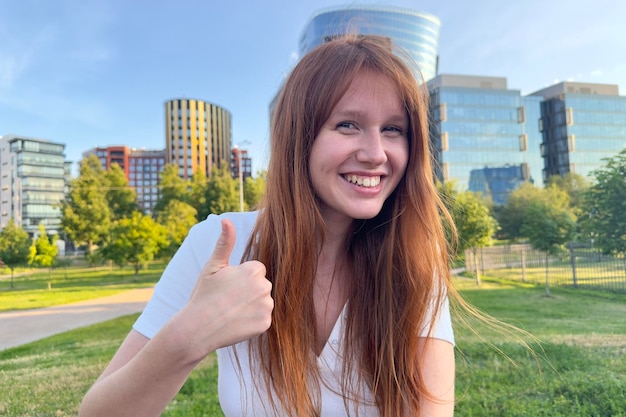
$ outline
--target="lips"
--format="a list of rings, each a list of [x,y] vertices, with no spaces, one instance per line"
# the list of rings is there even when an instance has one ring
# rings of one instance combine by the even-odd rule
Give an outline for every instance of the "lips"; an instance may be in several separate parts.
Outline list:
[[[347,174],[343,176],[345,180],[351,183],[361,187],[369,188],[378,186],[380,184],[381,178],[380,176],[363,176],[357,175]]]

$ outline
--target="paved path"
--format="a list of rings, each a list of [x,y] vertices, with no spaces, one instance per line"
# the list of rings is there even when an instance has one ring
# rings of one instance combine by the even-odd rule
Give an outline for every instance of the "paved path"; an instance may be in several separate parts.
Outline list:
[[[142,288],[128,291],[111,296],[64,305],[38,309],[15,311],[0,313],[0,350],[6,349],[42,339],[49,336],[130,314],[141,312],[153,292],[153,288]]]

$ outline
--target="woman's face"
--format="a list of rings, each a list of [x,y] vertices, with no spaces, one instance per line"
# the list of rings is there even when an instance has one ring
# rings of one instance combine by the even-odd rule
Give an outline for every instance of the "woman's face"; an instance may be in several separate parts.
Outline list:
[[[396,87],[387,77],[373,72],[363,72],[356,76],[323,125],[312,146],[309,164],[309,174],[325,220],[343,221],[373,218],[381,211],[383,204],[397,186],[405,171],[409,155],[408,135],[409,121]]]

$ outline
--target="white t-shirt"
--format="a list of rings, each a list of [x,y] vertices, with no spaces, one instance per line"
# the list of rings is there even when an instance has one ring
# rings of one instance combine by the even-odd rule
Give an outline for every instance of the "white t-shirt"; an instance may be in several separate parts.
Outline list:
[[[221,218],[225,217],[231,220],[237,233],[236,242],[230,258],[231,265],[239,264],[244,250],[257,217],[257,212],[211,215],[205,220],[195,225],[165,270],[155,289],[153,296],[134,325],[134,329],[150,339],[187,303],[201,270],[214,248],[221,231]],[[248,354],[248,342],[244,341],[236,345],[217,350],[218,366],[218,387],[220,404],[226,417],[257,416],[265,416],[272,415],[264,386],[257,389],[253,383]],[[345,417],[346,413],[343,397],[339,394],[342,365],[341,344],[346,311],[344,307],[321,354],[317,359],[323,381],[321,385],[321,415],[325,417]],[[455,344],[447,300],[438,318],[432,337],[444,340]],[[360,405],[359,415],[367,417],[379,415],[376,407],[372,405]],[[233,354],[233,350],[237,350],[238,366]],[[367,388],[363,388],[366,398],[370,398]],[[256,378],[257,385],[262,382],[262,378]],[[350,416],[356,414],[351,410]]]

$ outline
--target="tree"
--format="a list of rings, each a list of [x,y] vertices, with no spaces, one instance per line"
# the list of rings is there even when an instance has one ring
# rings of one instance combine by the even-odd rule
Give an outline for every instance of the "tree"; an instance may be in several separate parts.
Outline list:
[[[166,256],[172,256],[180,246],[187,235],[189,230],[197,221],[197,210],[188,204],[175,200],[171,200],[168,204],[162,211],[158,213],[157,222],[165,228],[166,232],[166,236],[169,243],[162,251]]]
[[[505,205],[495,208],[495,216],[500,226],[499,238],[514,240],[523,237],[521,229],[526,221],[527,209],[532,203],[537,201],[549,203],[561,208],[569,208],[570,202],[567,193],[555,185],[548,185],[547,188],[541,189],[529,183],[524,183],[510,194]]]
[[[247,209],[252,209],[256,208],[258,204],[265,193],[267,173],[265,171],[258,174],[256,178],[247,177],[244,183],[244,201]]]
[[[514,240],[520,238],[521,234],[520,230],[524,220],[525,209],[531,201],[538,199],[542,190],[530,183],[523,183],[520,187],[512,191],[508,196],[506,204],[495,208],[495,215],[500,227],[499,238]]]
[[[563,176],[555,175],[549,177],[546,183],[546,187],[555,186],[566,193],[569,198],[569,207],[574,210],[575,214],[579,216],[583,203],[584,194],[589,187],[589,183],[587,179],[581,175],[573,173],[567,173]]]
[[[11,269],[11,288],[14,288],[14,270],[16,266],[24,264],[28,261],[30,241],[28,233],[16,224],[12,217],[5,228],[0,231],[0,260]]]
[[[468,191],[459,192],[455,181],[447,181],[446,183],[437,183],[438,192],[447,209],[450,213],[455,226],[458,238],[458,252],[463,253],[467,249],[472,250],[474,262],[474,268],[476,272],[476,284],[480,285],[480,275],[477,263],[477,251],[478,249],[491,244],[492,237],[497,229],[498,225],[495,219],[491,216],[489,206],[486,199],[479,194]],[[451,226],[444,224],[447,234],[450,235],[451,231]]]
[[[69,191],[65,199],[61,203],[61,223],[66,234],[72,241],[87,244],[89,255],[93,254],[94,245],[100,244],[107,235],[111,225],[111,213],[106,196],[108,184],[99,160],[94,154],[81,161],[79,176],[70,182]]]
[[[476,272],[476,284],[480,286],[480,276],[477,259],[477,250],[491,244],[492,237],[497,229],[497,222],[490,214],[488,205],[478,194],[467,191],[458,193],[452,212],[453,217],[459,238],[459,250],[464,251],[466,248],[472,250],[474,262],[474,268]]]
[[[109,170],[105,172],[105,177],[108,187],[106,193],[106,199],[108,203],[113,221],[126,217],[131,216],[133,212],[138,210],[136,199],[136,193],[134,189],[129,186],[124,172],[117,163],[113,163]]]
[[[179,176],[179,168],[173,164],[166,164],[160,175],[161,196],[156,204],[154,208],[155,214],[162,210],[172,200],[177,200],[182,202],[189,203],[188,183]]]
[[[576,221],[574,214],[570,209],[558,206],[547,201],[536,200],[530,203],[526,210],[524,223],[521,228],[521,234],[525,237],[527,237],[534,248],[545,253],[545,261],[546,273],[545,277],[546,291],[547,296],[550,296],[550,290],[548,277],[549,261],[549,255],[553,255],[558,253],[562,250],[564,245],[572,239],[575,231]]]
[[[44,224],[40,222],[39,227],[39,234],[37,238],[33,239],[33,242],[29,249],[28,264],[38,267],[46,267],[51,268],[54,266],[58,252],[58,247],[55,243],[56,239],[56,234],[51,241],[47,234]]]
[[[202,221],[210,214],[207,202],[207,195],[208,179],[202,170],[196,170],[191,180],[189,191],[188,205],[194,208],[196,212],[197,220]]]
[[[122,267],[128,264],[133,265],[136,278],[141,267],[142,266],[153,259],[159,250],[167,246],[166,232],[164,227],[154,221],[151,217],[138,212],[134,212],[131,217],[118,220],[112,227],[109,241],[103,247],[101,252],[104,257],[111,260],[117,265]]]
[[[456,200],[458,196],[456,181],[452,180],[453,181],[439,182],[436,183],[437,190],[440,197],[448,212],[453,216],[456,204]],[[449,245],[455,245],[456,253],[463,253],[457,245],[458,241],[453,239],[453,231],[455,231],[455,224],[449,224],[449,221],[443,216],[441,216],[442,222],[446,236]]]
[[[605,159],[605,165],[591,173],[595,180],[584,195],[583,211],[585,214],[581,219],[582,230],[594,239],[594,244],[606,254],[626,254],[626,148],[614,157]]]
[[[226,212],[239,211],[239,204],[238,181],[232,178],[228,165],[224,161],[219,169],[213,168],[211,177],[208,182],[207,191],[207,202],[210,214],[220,214]]]

